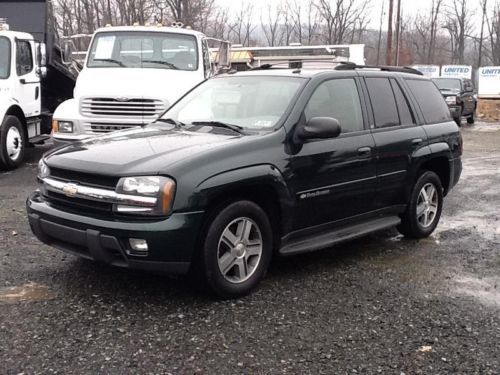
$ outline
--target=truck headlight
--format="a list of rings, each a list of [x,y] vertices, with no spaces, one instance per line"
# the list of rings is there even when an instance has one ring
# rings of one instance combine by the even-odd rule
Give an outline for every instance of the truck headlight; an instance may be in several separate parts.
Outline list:
[[[43,158],[39,160],[38,167],[38,172],[37,176],[39,179],[43,179],[50,176],[50,170],[49,168],[44,161]]]
[[[446,103],[449,104],[453,105],[457,104],[457,96],[449,96],[445,98]]]
[[[73,133],[74,129],[73,122],[69,121],[63,121],[53,120],[52,125],[52,129],[54,133]]]
[[[167,177],[159,176],[139,176],[135,177],[124,177],[119,180],[116,190],[117,193],[157,198],[157,203],[155,207],[145,206],[138,204],[131,205],[125,204],[115,204],[114,209],[116,212],[134,214],[157,215],[169,215],[172,206],[176,187],[175,181]]]

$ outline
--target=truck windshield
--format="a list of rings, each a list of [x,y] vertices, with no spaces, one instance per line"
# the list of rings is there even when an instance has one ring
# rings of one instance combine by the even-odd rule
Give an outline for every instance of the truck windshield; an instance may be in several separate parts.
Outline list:
[[[461,89],[461,81],[460,79],[450,78],[437,78],[433,79],[434,82],[440,90],[455,90],[460,91]]]
[[[104,32],[97,34],[93,41],[91,48],[87,66],[91,68],[145,68],[196,71],[198,66],[198,53],[196,39],[193,35],[158,32],[135,32]]]
[[[0,37],[0,79],[5,79],[9,77],[10,73],[10,40],[4,37]]]
[[[178,123],[208,125],[215,122],[233,125],[252,130],[264,130],[274,128],[294,99],[299,90],[307,79],[296,77],[257,76],[226,76],[208,80],[193,90],[162,116],[162,118],[174,120]]]

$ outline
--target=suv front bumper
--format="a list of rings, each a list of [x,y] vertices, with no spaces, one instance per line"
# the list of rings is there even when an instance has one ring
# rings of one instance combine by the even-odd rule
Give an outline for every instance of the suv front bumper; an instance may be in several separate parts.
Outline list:
[[[196,246],[197,238],[196,234],[200,232],[204,212],[197,212],[172,214],[169,218],[158,221],[127,221],[105,220],[76,214],[60,210],[50,206],[39,192],[35,192],[27,199],[27,209],[29,222],[33,232],[40,241],[70,254],[115,266],[174,274],[184,274],[188,272]],[[147,256],[139,255],[131,255],[128,242],[128,238],[136,238],[145,239],[148,244],[148,251]]]

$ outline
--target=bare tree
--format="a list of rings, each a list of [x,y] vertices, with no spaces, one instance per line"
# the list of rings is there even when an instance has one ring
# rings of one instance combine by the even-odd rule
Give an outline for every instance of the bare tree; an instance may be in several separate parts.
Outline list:
[[[472,27],[472,12],[470,12],[470,4],[468,4],[468,0],[452,0],[452,2],[448,9],[446,17],[447,19],[445,26],[449,33],[450,37],[450,42],[453,62],[460,64],[464,64],[465,60],[465,55],[466,39],[470,34]]]
[[[262,23],[261,21],[262,30],[269,46],[276,46],[281,44],[282,39],[282,35],[280,26],[282,15],[282,9],[280,5],[273,7],[270,3],[267,7],[266,19],[262,15]]]
[[[341,44],[347,42],[351,32],[352,32],[358,19],[365,13],[368,2],[367,0],[319,0],[317,4],[318,11],[323,22],[325,30],[324,42],[328,44]]]

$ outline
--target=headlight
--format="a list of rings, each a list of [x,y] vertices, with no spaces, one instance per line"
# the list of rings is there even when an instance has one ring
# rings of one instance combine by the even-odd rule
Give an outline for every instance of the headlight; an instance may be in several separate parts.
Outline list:
[[[453,104],[451,105],[457,104],[457,96],[449,96],[445,98],[446,103],[449,104]]]
[[[39,179],[43,179],[50,176],[50,170],[48,166],[47,166],[42,158],[39,162],[38,165],[38,177]]]
[[[56,132],[63,133],[73,133],[74,129],[73,124],[73,122],[69,121],[61,121],[53,120],[52,125],[52,129],[55,134]]]
[[[114,205],[114,211],[121,213],[153,215],[168,215],[171,209],[175,192],[176,184],[172,179],[161,176],[140,176],[136,177],[125,177],[120,180],[115,191],[122,194],[155,197],[157,198],[157,203],[155,207],[135,205],[119,204]]]

